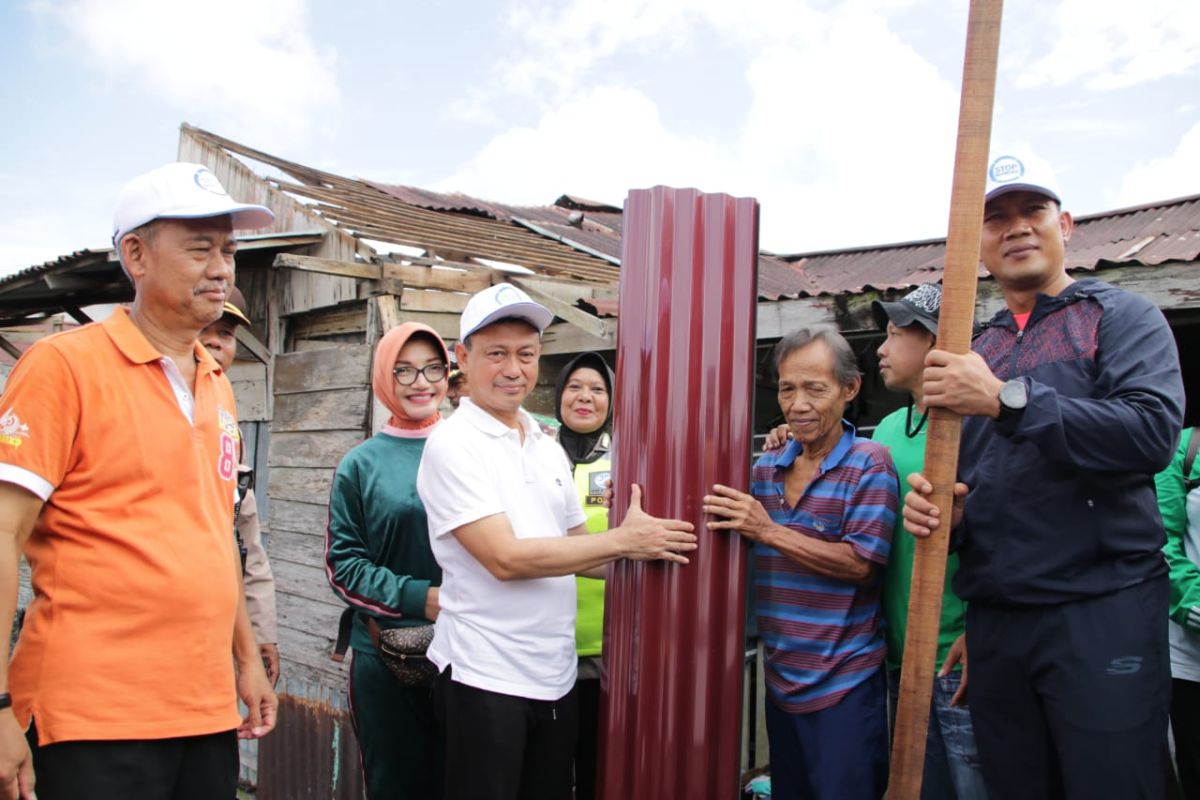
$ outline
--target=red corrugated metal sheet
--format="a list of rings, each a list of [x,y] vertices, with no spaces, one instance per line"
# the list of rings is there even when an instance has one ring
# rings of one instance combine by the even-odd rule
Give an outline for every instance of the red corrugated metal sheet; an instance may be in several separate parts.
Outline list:
[[[624,514],[632,481],[643,486],[646,510],[655,516],[687,519],[695,524],[701,542],[689,565],[619,561],[609,575],[605,620],[600,791],[607,800],[650,798],[728,799],[737,796],[743,667],[746,552],[739,536],[707,530],[700,512],[702,495],[715,481],[747,490],[750,468],[755,332],[758,206],[754,200],[660,187],[630,193],[626,206],[626,232],[620,293],[621,326],[617,344],[614,523]]]

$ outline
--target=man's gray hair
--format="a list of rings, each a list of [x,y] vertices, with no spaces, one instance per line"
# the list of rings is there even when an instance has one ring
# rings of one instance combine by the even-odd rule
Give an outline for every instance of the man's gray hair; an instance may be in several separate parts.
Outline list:
[[[774,351],[774,363],[777,375],[784,360],[793,353],[819,340],[825,343],[831,351],[833,358],[832,368],[835,379],[840,386],[848,386],[857,378],[861,377],[862,373],[858,366],[856,357],[850,343],[834,328],[825,326],[800,328],[786,335],[777,344]]]
[[[157,231],[156,223],[159,220],[155,219],[147,222],[127,232],[120,240],[115,243],[115,248],[119,263],[127,278],[132,285],[133,280],[128,268],[124,262],[121,243],[125,238],[132,235],[136,235],[148,245],[152,243]]]

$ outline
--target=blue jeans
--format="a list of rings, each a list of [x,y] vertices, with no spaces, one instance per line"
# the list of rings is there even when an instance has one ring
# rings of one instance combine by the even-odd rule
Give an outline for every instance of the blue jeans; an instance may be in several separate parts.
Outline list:
[[[961,672],[953,672],[945,677],[935,676],[932,694],[929,731],[927,736],[924,775],[922,783],[922,800],[986,800],[987,795],[983,780],[969,709],[964,706],[951,706],[951,701],[961,682]],[[894,723],[897,699],[899,694],[900,670],[888,670],[890,720]]]

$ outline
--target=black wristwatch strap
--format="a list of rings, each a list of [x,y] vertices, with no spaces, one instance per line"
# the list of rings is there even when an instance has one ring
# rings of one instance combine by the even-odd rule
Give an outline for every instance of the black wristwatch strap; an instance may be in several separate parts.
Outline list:
[[[6,693],[0,693],[0,710],[12,707],[12,698],[9,693],[5,692]]]

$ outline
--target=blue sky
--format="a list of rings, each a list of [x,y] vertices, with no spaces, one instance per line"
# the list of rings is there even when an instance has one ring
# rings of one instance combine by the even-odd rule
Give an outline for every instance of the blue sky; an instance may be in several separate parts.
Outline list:
[[[606,0],[410,2],[303,0],[11,0],[0,5],[0,103],[0,273],[26,267],[76,249],[106,245],[114,198],[126,179],[174,158],[182,121],[290,159],[342,174],[471,194],[509,203],[548,203],[564,192],[620,204],[628,189],[663,183],[758,197],[762,204],[761,243],[786,253],[945,235],[967,0]],[[1008,0],[1005,9],[993,139],[995,149],[1019,149],[1054,164],[1067,206],[1078,215],[1200,192],[1200,2],[1183,0]]]

